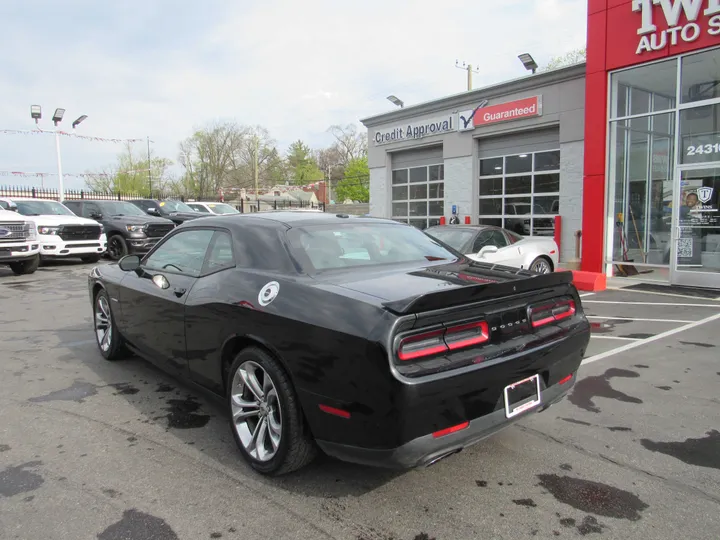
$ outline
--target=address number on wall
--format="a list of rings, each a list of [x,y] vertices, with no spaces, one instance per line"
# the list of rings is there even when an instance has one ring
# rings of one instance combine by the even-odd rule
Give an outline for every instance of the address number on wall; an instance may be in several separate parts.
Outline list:
[[[720,153],[720,143],[713,144],[697,145],[698,146],[691,145],[687,147],[687,156],[701,155],[705,154]]]

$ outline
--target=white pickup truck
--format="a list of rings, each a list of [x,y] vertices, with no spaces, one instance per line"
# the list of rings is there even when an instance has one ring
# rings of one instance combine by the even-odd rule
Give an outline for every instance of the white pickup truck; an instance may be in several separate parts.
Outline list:
[[[12,211],[6,210],[0,207],[0,265],[8,265],[16,275],[33,274],[39,266],[39,243],[37,239],[36,226],[34,222]]]
[[[60,258],[80,258],[83,262],[90,263],[98,262],[103,254],[107,249],[107,238],[102,225],[93,220],[76,216],[73,212],[59,202],[51,200],[28,198],[11,198],[1,197],[0,206],[9,208],[13,210],[26,220],[34,222],[36,228],[41,259]]]

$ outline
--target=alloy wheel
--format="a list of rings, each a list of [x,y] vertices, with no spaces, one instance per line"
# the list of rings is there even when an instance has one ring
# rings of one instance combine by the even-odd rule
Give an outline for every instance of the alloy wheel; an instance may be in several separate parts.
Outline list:
[[[103,295],[98,295],[96,302],[95,317],[95,331],[98,344],[102,351],[106,352],[110,349],[112,337],[112,318],[107,298]]]
[[[550,273],[551,269],[550,268],[550,264],[544,259],[539,259],[532,264],[531,270],[535,272],[544,274],[546,273]]]
[[[262,462],[266,462],[272,459],[277,453],[282,435],[282,416],[278,393],[270,376],[260,365],[252,361],[247,361],[240,365],[234,374],[231,389],[231,409],[234,427],[245,450],[252,458]]]
[[[110,240],[108,246],[108,251],[112,259],[116,260],[120,259],[123,255],[123,248],[120,242],[117,238],[113,236]]]

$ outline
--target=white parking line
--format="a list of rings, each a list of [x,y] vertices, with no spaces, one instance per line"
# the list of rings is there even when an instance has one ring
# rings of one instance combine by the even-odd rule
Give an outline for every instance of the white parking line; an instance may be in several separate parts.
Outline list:
[[[660,306],[694,307],[707,307],[720,309],[720,305],[716,304],[697,304],[675,303],[640,302],[614,301],[588,300],[583,302],[583,304],[587,304],[591,303],[598,304],[608,304],[631,305]]]
[[[619,353],[627,351],[632,349],[664,338],[696,327],[716,320],[720,319],[720,312],[704,319],[690,323],[680,327],[672,329],[654,336],[631,343],[590,357],[583,360],[581,365],[586,365]]]
[[[654,291],[646,291],[642,290],[630,289],[623,287],[607,287],[607,290],[628,292],[644,294],[648,294],[665,296],[681,298],[698,298],[693,296],[687,295],[670,293]],[[720,301],[720,296],[715,298],[707,298],[707,300],[712,301]]]
[[[591,334],[591,338],[596,339],[610,339],[628,341],[638,341],[641,339],[639,338],[631,338],[615,336],[595,335]]]
[[[581,294],[579,296],[582,298],[595,295],[595,293],[591,292],[587,293]]]
[[[607,316],[597,316],[587,315],[586,317],[589,319],[617,320],[632,321],[670,323],[676,323],[685,324],[695,322],[690,320],[659,319],[649,318],[633,318],[629,317]]]

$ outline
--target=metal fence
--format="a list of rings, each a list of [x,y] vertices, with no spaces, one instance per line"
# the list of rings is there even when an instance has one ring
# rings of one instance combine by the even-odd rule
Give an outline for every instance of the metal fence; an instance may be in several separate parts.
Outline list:
[[[198,200],[220,202],[221,197],[202,197],[201,199],[189,198],[182,195],[177,195],[159,192],[147,194],[113,192],[100,192],[88,190],[64,190],[64,200],[111,200],[124,201],[136,199],[177,200],[188,202]],[[255,212],[259,210],[284,210],[296,208],[305,209],[309,208],[324,211],[326,205],[322,202],[277,200],[269,201],[259,200],[249,197],[232,199],[232,195],[230,198],[225,198],[224,202],[234,207],[241,212]],[[0,197],[15,198],[32,198],[52,200],[59,200],[59,191],[55,188],[49,188],[25,186],[0,186]]]

